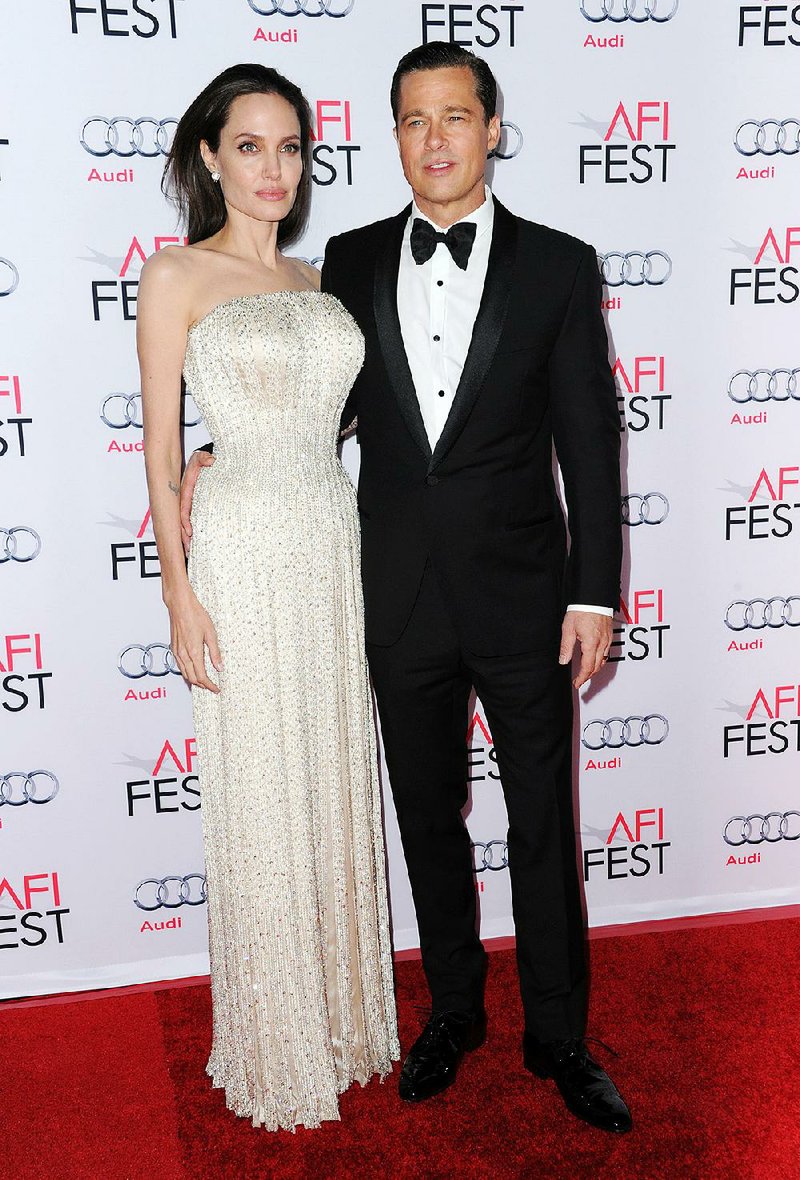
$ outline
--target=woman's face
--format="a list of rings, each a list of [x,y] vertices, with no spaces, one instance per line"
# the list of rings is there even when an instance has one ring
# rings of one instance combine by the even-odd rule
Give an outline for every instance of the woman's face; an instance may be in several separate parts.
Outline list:
[[[209,171],[219,171],[221,188],[227,206],[246,216],[262,222],[277,222],[285,218],[293,206],[303,169],[299,120],[291,104],[276,94],[250,94],[237,97],[230,106],[228,119],[221,132],[218,152],[213,153],[205,141],[201,142],[201,154]]]

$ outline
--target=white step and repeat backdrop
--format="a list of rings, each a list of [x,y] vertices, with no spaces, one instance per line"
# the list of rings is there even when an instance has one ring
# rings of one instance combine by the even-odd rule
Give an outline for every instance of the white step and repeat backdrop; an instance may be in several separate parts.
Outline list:
[[[215,72],[240,60],[272,64],[303,86],[316,117],[313,222],[297,252],[318,263],[330,234],[395,212],[407,197],[392,138],[387,86],[399,55],[424,40],[455,40],[486,56],[501,81],[505,130],[491,173],[496,193],[514,210],[592,241],[607,283],[606,304],[624,440],[626,571],[609,672],[583,695],[575,742],[580,775],[579,823],[589,922],[600,925],[800,902],[799,694],[800,376],[800,100],[800,5],[706,0],[519,0],[426,3],[408,0],[43,0],[3,6],[0,123],[0,960],[4,998],[205,973],[206,918],[196,758],[188,692],[172,665],[143,472],[141,414],[134,340],[138,272],[145,256],[182,238],[158,185],[176,118]],[[472,834],[485,937],[512,932],[502,796],[489,728],[477,702],[469,731]],[[416,946],[414,915],[388,792],[387,821],[396,947]],[[187,449],[207,438],[189,396],[185,409]],[[269,856],[277,866],[284,850],[263,832]],[[349,442],[344,462],[356,474],[358,446]]]

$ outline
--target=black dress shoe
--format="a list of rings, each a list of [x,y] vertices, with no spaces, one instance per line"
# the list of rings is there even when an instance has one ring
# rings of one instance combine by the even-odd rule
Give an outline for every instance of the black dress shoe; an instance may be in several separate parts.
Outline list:
[[[590,1055],[582,1038],[541,1044],[527,1032],[523,1039],[524,1066],[539,1078],[552,1078],[563,1096],[566,1106],[575,1116],[600,1129],[617,1133],[625,1133],[632,1129],[632,1120],[629,1110],[610,1077]]]
[[[484,1042],[486,1029],[485,1015],[475,1016],[469,1013],[446,1012],[432,1015],[403,1063],[399,1081],[399,1092],[402,1099],[409,1102],[418,1102],[440,1093],[455,1081],[458,1066],[465,1052],[478,1048]]]

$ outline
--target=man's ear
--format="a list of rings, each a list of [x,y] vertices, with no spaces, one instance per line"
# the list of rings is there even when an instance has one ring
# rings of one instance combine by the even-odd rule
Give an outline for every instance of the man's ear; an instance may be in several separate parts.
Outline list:
[[[491,152],[496,148],[500,140],[501,128],[501,122],[499,114],[495,114],[489,121],[488,126],[488,151]]]

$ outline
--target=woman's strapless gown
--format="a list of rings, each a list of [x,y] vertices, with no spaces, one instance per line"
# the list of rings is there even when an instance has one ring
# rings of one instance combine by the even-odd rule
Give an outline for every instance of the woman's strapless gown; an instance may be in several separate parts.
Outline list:
[[[184,376],[214,439],[216,463],[200,474],[192,512],[191,583],[217,629],[224,667],[215,674],[222,693],[193,689],[208,892],[214,1039],[207,1071],[233,1111],[273,1130],[339,1119],[337,1096],[354,1082],[388,1074],[398,1055],[380,796],[364,643],[358,520],[354,490],[337,456],[339,419],[347,393],[363,361],[363,337],[342,304],[326,293],[285,292],[237,297],[218,305],[189,330]]]

